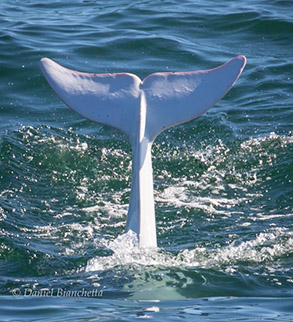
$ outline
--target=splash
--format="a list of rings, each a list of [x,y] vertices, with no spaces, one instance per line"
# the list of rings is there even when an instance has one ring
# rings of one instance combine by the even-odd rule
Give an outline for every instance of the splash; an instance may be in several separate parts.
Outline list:
[[[86,271],[101,271],[123,266],[143,267],[144,266],[167,267],[176,267],[183,268],[191,267],[195,268],[214,269],[225,268],[242,264],[252,265],[261,263],[269,265],[275,261],[286,257],[293,253],[293,233],[284,228],[274,228],[269,231],[256,235],[255,238],[247,241],[234,241],[224,247],[216,247],[212,248],[196,246],[192,249],[186,249],[178,253],[170,252],[160,249],[139,249],[136,236],[132,231],[122,235],[113,241],[109,242],[108,246],[113,252],[112,256],[98,257],[89,260],[86,267]]]

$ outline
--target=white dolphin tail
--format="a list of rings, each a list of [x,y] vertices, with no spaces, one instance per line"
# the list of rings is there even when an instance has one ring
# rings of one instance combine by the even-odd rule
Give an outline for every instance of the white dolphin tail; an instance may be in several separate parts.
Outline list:
[[[167,128],[193,119],[204,113],[225,95],[237,80],[245,65],[247,59],[243,56],[238,56],[225,64],[214,69],[194,72],[156,73],[149,75],[142,81],[135,75],[127,73],[105,74],[89,74],[70,70],[61,66],[46,57],[41,60],[41,69],[50,85],[65,103],[71,108],[83,116],[93,121],[115,127],[126,134],[132,146],[132,182],[130,202],[126,227],[126,231],[131,230],[137,234],[140,247],[157,247],[153,187],[151,152],[152,144],[159,133]]]

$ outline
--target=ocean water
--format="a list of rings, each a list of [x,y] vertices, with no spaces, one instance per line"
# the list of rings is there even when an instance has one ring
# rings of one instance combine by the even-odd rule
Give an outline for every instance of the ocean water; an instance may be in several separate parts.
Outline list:
[[[144,0],[140,1],[111,0],[107,1],[82,0],[28,1],[0,1],[0,265],[0,321],[57,321],[64,320],[135,321],[139,318],[148,318],[157,321],[235,321],[293,321],[293,136],[292,127],[293,17],[292,2],[283,0],[257,1]],[[131,150],[122,133],[111,128],[90,122],[68,109],[53,92],[41,74],[38,60],[48,57],[69,68],[87,72],[131,72],[142,78],[155,71],[183,71],[209,69],[217,66],[240,54],[247,56],[247,64],[243,73],[231,91],[206,114],[190,122],[170,129],[160,134],[153,145],[153,161],[158,247],[155,251],[137,250],[135,236],[124,233],[130,193],[131,173]]]

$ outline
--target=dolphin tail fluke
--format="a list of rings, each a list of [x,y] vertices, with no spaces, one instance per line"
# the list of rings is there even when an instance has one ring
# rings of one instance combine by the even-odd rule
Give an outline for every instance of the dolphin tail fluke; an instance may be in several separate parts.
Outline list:
[[[68,69],[47,58],[42,58],[40,64],[42,72],[50,85],[63,101],[69,107],[84,117],[95,122],[111,126],[123,132],[129,137],[132,133],[132,127],[135,122],[139,112],[138,107],[140,103],[140,91],[139,86],[141,81],[138,77],[132,74],[125,73],[115,74],[96,74],[84,73]]]
[[[160,73],[151,74],[144,79],[142,87],[145,93],[147,105],[147,127],[146,131],[151,139],[154,139],[159,133],[165,129],[191,120],[199,116],[204,113],[218,102],[232,87],[240,75],[246,63],[246,58],[243,56],[238,56],[225,64],[213,69],[209,70],[190,72]]]
[[[155,215],[153,193],[153,183],[151,157],[151,146],[157,135],[166,128],[194,119],[205,112],[214,105],[226,94],[236,81],[244,68],[246,61],[245,56],[238,56],[223,65],[211,70],[193,72],[155,73],[148,76],[142,81],[135,75],[127,73],[105,74],[89,74],[70,70],[61,66],[46,57],[41,60],[41,69],[50,85],[66,104],[81,115],[90,120],[114,127],[126,134],[132,146],[133,156],[132,188],[126,230],[132,230],[137,234],[140,247],[156,247],[157,243],[156,236]]]

